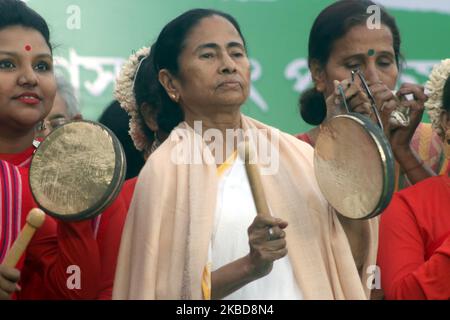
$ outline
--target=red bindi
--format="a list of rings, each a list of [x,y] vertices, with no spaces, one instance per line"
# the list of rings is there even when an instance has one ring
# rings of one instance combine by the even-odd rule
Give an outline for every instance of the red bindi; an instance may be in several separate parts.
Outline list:
[[[26,51],[31,51],[31,49],[32,49],[30,45],[26,45],[25,48]]]

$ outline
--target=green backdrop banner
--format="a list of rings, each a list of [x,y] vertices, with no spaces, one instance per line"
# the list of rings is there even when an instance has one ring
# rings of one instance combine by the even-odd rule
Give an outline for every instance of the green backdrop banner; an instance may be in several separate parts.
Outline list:
[[[66,75],[76,89],[84,117],[95,121],[113,98],[114,81],[124,60],[134,51],[153,42],[164,25],[185,10],[198,7],[219,9],[236,16],[248,43],[252,66],[252,89],[250,98],[244,107],[243,112],[255,118],[291,133],[304,132],[308,127],[300,118],[297,105],[299,93],[312,85],[306,62],[309,31],[314,19],[323,8],[333,2],[328,0],[43,0],[28,0],[28,4],[45,17],[51,28],[57,68]],[[433,65],[440,60],[450,56],[450,42],[446,37],[450,29],[450,0],[408,0],[387,0],[382,2],[397,19],[402,35],[402,50],[407,62],[400,81],[424,83]]]

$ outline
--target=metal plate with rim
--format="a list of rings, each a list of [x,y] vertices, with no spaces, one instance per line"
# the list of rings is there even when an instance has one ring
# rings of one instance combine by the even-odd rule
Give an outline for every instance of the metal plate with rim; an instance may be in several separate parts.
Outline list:
[[[355,113],[351,113],[337,116],[324,123],[320,126],[320,132],[316,142],[314,156],[315,173],[320,188],[325,197],[334,209],[344,216],[351,219],[369,219],[378,215],[388,206],[394,191],[394,159],[390,145],[381,129],[372,122],[368,117]]]
[[[29,177],[30,185],[33,196],[38,205],[48,214],[61,220],[74,221],[89,219],[101,213],[118,195],[125,179],[126,169],[126,162],[123,149],[119,141],[109,129],[98,123],[87,121],[74,121],[66,124],[56,129],[40,144],[33,157]]]

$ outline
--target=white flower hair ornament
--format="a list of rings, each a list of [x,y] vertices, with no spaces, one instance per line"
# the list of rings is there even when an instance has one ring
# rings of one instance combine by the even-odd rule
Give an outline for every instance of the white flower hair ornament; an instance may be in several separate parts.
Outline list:
[[[146,126],[145,122],[138,109],[134,92],[135,80],[142,63],[150,54],[150,47],[143,47],[135,53],[131,55],[122,67],[119,77],[117,78],[114,93],[115,97],[118,101],[123,109],[128,113],[131,118],[129,124],[130,128],[129,133],[133,141],[136,148],[140,151],[149,150],[151,147],[151,142],[147,137],[144,130]]]
[[[441,61],[441,63],[434,66],[430,75],[429,79],[425,85],[426,91],[429,98],[425,103],[425,107],[427,111],[432,124],[433,128],[441,137],[443,133],[440,124],[440,120],[441,116],[444,111],[443,106],[443,91],[445,83],[450,75],[450,59],[446,59]]]

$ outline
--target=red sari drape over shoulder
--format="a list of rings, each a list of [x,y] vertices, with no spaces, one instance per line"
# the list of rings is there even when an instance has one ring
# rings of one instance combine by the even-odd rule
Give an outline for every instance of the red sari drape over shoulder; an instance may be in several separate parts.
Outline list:
[[[132,198],[137,180],[136,177],[125,182],[119,195],[110,207],[106,209],[103,213],[96,221],[97,239],[100,251],[101,267],[100,293],[97,298],[103,300],[111,300],[118,255],[122,233],[127,214]]]
[[[378,262],[381,272],[382,285],[386,299],[450,299],[450,178],[446,176],[440,176],[427,179],[394,195],[391,204],[381,217]]]
[[[36,233],[29,245],[24,256],[17,267],[21,270],[21,278],[20,283],[23,290],[15,297],[19,299],[93,299],[97,297],[99,289],[100,265],[98,246],[94,236],[91,221],[72,223],[66,223],[47,216],[44,224]],[[31,147],[18,154],[0,154],[1,208],[2,214],[0,234],[0,263],[25,224],[28,213],[36,205],[32,197],[28,181],[28,170],[35,147]],[[79,269],[80,287],[69,285],[71,271],[74,267]]]

